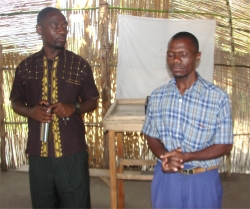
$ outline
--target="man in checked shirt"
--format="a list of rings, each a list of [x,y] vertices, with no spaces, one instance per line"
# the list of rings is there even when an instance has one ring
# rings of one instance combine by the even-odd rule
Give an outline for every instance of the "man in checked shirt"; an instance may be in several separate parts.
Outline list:
[[[181,32],[174,35],[169,42],[167,53],[167,64],[174,78],[166,84],[153,91],[149,100],[145,122],[142,131],[146,136],[149,147],[158,159],[158,162],[154,170],[154,176],[151,187],[151,199],[153,208],[221,208],[222,202],[222,187],[218,170],[218,166],[222,156],[231,152],[233,141],[232,124],[230,100],[226,92],[209,82],[203,79],[196,70],[196,64],[200,59],[199,44],[197,39],[193,34],[186,32]]]

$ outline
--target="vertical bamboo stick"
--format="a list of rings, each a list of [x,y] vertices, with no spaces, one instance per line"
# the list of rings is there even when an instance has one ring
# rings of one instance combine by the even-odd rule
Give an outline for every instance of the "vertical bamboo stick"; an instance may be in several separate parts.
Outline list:
[[[5,154],[5,131],[4,114],[4,110],[3,105],[4,101],[3,92],[3,69],[2,64],[3,58],[2,49],[2,45],[0,45],[0,94],[1,92],[0,99],[0,130],[1,148],[1,170],[3,171],[7,171],[6,157]]]
[[[169,19],[169,0],[166,0],[166,7],[167,13],[166,14],[166,18]]]
[[[232,17],[230,4],[229,0],[226,0],[227,7],[228,11],[229,23],[230,36],[231,52],[231,58],[232,76],[232,99],[233,101],[236,96],[236,76],[237,76],[235,64],[235,52],[234,43],[233,32]],[[226,164],[227,162],[228,171],[228,175],[231,176],[231,153],[227,155]],[[235,113],[236,109],[235,104],[234,106],[233,104],[232,111],[233,126],[234,128]],[[232,103],[234,104],[234,102]]]
[[[111,88],[110,73],[109,52],[110,47],[108,31],[109,18],[108,5],[107,0],[100,0],[99,5],[99,27],[98,31],[100,44],[100,58],[101,80],[101,85],[102,93],[101,91],[102,105],[102,112],[103,116],[105,115],[109,108],[111,104],[111,94],[110,92]],[[109,160],[108,157],[108,136],[106,132],[104,135],[104,159],[105,167],[108,167]]]

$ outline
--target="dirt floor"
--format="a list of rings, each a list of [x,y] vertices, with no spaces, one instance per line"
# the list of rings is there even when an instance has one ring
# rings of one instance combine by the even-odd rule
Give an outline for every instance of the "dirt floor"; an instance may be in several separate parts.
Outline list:
[[[0,208],[31,208],[31,204],[29,191],[28,172],[16,172],[16,170],[10,170],[6,172],[0,172]],[[221,174],[224,192],[223,205],[223,209],[229,208],[246,209],[250,209],[250,174],[232,174],[230,178],[226,174]],[[150,181],[125,181],[125,209],[134,208],[145,208],[143,209],[151,208],[150,199]],[[110,208],[110,197],[109,186],[100,179],[92,177],[91,180],[91,196],[92,208],[98,208],[102,209],[106,208]]]

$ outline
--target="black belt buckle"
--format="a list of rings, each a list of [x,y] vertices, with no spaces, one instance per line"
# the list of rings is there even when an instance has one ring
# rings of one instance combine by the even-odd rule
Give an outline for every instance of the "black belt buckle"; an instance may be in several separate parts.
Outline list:
[[[183,169],[182,172],[182,174],[186,175],[190,175],[195,173],[194,172],[193,169]]]

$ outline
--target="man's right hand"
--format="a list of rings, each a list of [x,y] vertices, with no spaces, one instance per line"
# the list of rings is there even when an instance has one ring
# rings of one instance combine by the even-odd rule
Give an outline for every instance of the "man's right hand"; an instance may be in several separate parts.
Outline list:
[[[182,152],[181,148],[178,148],[170,152],[166,152],[166,153],[160,156],[160,157],[162,161],[162,171],[167,173],[176,172],[180,169],[183,169],[184,167],[183,163],[183,159],[176,157],[180,155],[178,154]]]
[[[12,107],[15,112],[20,115],[27,117],[29,117],[37,121],[45,123],[47,122],[51,122],[52,118],[53,120],[53,116],[50,112],[50,109],[46,107],[48,104],[48,102],[44,100],[41,100],[38,104],[33,107],[30,107],[28,106],[23,102],[19,100],[13,100],[12,103]]]
[[[162,171],[170,173],[171,172],[177,172],[179,168],[180,169],[183,169],[184,167],[183,162],[184,164],[184,153],[182,153],[182,149],[180,148],[176,148],[176,149],[169,152],[165,149],[164,145],[161,141],[160,139],[154,138],[147,135],[146,136],[146,137],[148,144],[149,147],[155,156],[162,160]]]
[[[53,118],[53,116],[51,112],[51,109],[48,108],[49,103],[47,101],[43,100],[41,100],[37,105],[32,108],[31,107],[30,117],[40,122],[46,123],[51,122],[51,121]]]

